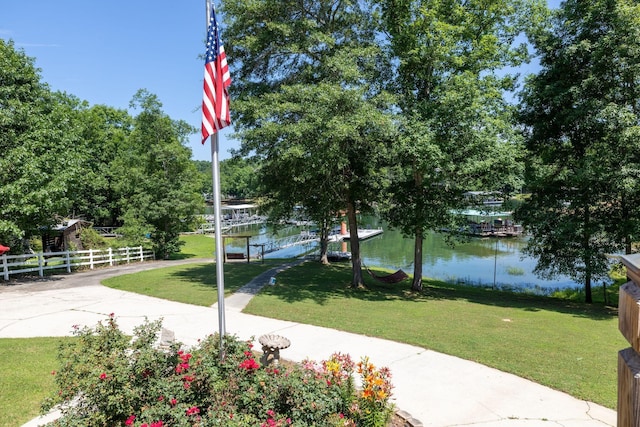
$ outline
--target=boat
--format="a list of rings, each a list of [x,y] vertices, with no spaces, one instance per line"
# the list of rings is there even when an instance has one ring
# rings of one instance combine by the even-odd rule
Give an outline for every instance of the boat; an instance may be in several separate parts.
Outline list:
[[[328,251],[327,254],[327,259],[332,262],[348,261],[351,260],[352,256],[351,252],[337,251]]]

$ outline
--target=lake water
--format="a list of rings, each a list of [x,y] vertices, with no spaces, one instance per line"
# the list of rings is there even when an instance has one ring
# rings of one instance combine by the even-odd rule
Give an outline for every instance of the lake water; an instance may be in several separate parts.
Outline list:
[[[526,244],[526,238],[472,238],[467,242],[449,246],[441,233],[431,232],[426,235],[423,248],[423,276],[450,281],[491,286],[526,288],[543,293],[556,288],[573,288],[582,286],[567,277],[562,277],[555,280],[544,280],[534,276],[535,259],[523,257],[522,250]],[[362,241],[360,245],[362,259],[365,266],[386,268],[392,270],[402,269],[411,274],[413,270],[413,255],[414,241],[410,238],[403,238],[400,232],[388,229],[384,224],[375,219],[368,219],[361,228],[384,228],[384,234]],[[299,234],[303,227],[289,227],[275,235],[265,226],[253,226],[234,230],[235,234],[251,235],[250,244],[266,243],[272,239]],[[295,257],[318,251],[317,244],[307,244],[282,250],[269,254],[264,258],[280,258]],[[228,240],[226,251],[246,251],[244,239]],[[332,244],[330,250],[343,250],[342,244]],[[251,247],[252,256],[259,253],[259,248]],[[350,250],[348,243],[345,250]]]

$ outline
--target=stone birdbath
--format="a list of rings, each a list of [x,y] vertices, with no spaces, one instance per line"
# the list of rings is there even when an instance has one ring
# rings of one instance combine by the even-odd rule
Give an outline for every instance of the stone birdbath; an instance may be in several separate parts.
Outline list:
[[[267,334],[259,337],[259,342],[262,346],[263,354],[260,360],[262,365],[265,366],[272,362],[276,366],[278,365],[280,356],[280,350],[288,348],[291,345],[290,340],[282,336],[273,334]]]

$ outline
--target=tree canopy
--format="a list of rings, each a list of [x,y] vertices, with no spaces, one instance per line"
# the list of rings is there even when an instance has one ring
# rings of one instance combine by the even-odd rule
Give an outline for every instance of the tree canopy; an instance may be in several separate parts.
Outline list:
[[[134,98],[134,106],[141,110],[134,118],[127,111],[101,105],[91,106],[71,95],[51,91],[41,78],[31,59],[9,42],[0,39],[0,150],[3,154],[0,158],[0,242],[7,244],[17,253],[29,249],[27,239],[67,218],[80,218],[101,226],[114,226],[131,235],[131,242],[142,243],[148,232],[159,257],[177,250],[178,232],[188,229],[202,199],[194,185],[198,175],[190,159],[191,153],[185,146],[186,136],[194,130],[184,123],[173,121],[161,111],[159,102],[155,96],[142,90]]]
[[[508,66],[517,66],[528,58],[526,47],[516,39],[524,32],[526,17],[535,17],[540,4],[515,0],[487,1],[428,0],[420,1],[398,0],[380,0],[382,15],[396,69],[395,77],[389,85],[398,95],[398,106],[402,115],[400,122],[401,135],[394,146],[394,165],[387,217],[391,225],[399,228],[404,234],[415,238],[413,290],[422,289],[422,248],[424,232],[445,227],[457,230],[460,218],[453,213],[469,205],[464,193],[471,190],[493,191],[520,187],[522,170],[520,155],[520,139],[515,131],[513,111],[505,99],[505,91],[515,89],[516,76],[498,73]]]
[[[526,127],[527,165],[527,180],[532,196],[517,213],[532,235],[527,251],[538,259],[537,271],[548,277],[565,274],[584,284],[587,302],[591,302],[592,280],[605,280],[609,269],[607,255],[624,249],[630,252],[632,240],[637,239],[640,223],[638,219],[640,164],[638,145],[640,141],[640,5],[633,1],[621,0],[596,0],[589,2],[567,0],[558,11],[549,30],[537,34],[534,43],[541,56],[542,70],[529,81],[522,97],[521,118]]]
[[[293,211],[294,206],[301,204],[307,207],[309,215],[323,227],[325,237],[332,218],[341,210],[347,210],[350,228],[353,270],[352,286],[363,285],[357,233],[356,211],[365,211],[379,196],[383,181],[382,166],[394,129],[390,111],[391,99],[383,90],[382,79],[387,62],[376,39],[376,24],[371,10],[361,1],[285,1],[281,2],[228,0],[223,3],[228,35],[234,40],[228,50],[235,83],[231,90],[234,100],[234,124],[242,143],[241,153],[253,155],[262,161],[258,173],[272,211],[284,215]]]
[[[78,146],[79,134],[78,122],[72,114],[74,101],[65,95],[51,93],[47,85],[41,82],[39,71],[34,67],[33,60],[14,48],[13,43],[0,40],[0,153],[0,201],[0,240],[21,249],[23,237],[28,237],[40,227],[53,224],[59,214],[68,212],[73,202],[68,183],[81,181],[82,175],[82,160],[85,155]]]

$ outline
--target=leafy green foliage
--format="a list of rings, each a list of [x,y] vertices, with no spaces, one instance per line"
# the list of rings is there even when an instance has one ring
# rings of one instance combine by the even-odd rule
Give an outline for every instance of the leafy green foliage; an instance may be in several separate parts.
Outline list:
[[[136,328],[132,339],[119,330],[113,314],[104,322],[100,322],[95,328],[83,327],[75,330],[76,340],[62,342],[59,353],[61,365],[55,376],[58,392],[43,403],[43,411],[60,404],[64,416],[51,424],[58,426],[176,426],[309,426],[385,426],[391,413],[389,402],[390,385],[388,369],[377,370],[368,361],[360,371],[366,378],[363,393],[355,391],[353,374],[354,364],[348,356],[336,354],[320,365],[308,360],[303,366],[294,364],[261,367],[251,349],[251,344],[229,336],[224,337],[224,358],[221,354],[219,337],[211,335],[191,349],[182,349],[177,342],[164,349],[154,346],[161,328],[161,321],[147,322]],[[357,419],[362,418],[357,424],[352,419],[352,412]],[[376,406],[369,404],[375,400]]]
[[[591,281],[605,280],[610,267],[606,254],[623,250],[630,254],[632,241],[637,238],[640,227],[638,212],[640,194],[638,146],[640,133],[640,93],[637,88],[640,77],[640,6],[626,1],[603,1],[583,2],[571,0],[563,3],[548,31],[539,32],[534,40],[536,48],[541,54],[542,71],[530,80],[523,94],[522,120],[526,127],[528,158],[527,181],[532,194],[516,213],[532,235],[527,251],[538,259],[537,272],[546,276],[565,274],[584,284],[586,301],[591,302]]]
[[[78,128],[70,106],[73,102],[65,95],[51,93],[46,85],[40,81],[40,77],[33,64],[33,60],[14,48],[13,43],[0,40],[0,153],[0,201],[0,241],[18,250],[22,249],[21,239],[30,237],[38,227],[54,224],[56,215],[66,213],[71,205],[72,193],[68,191],[70,182],[78,182],[83,173],[80,167],[83,154],[78,146]]]
[[[186,136],[194,130],[184,122],[173,121],[163,113],[156,97],[142,90],[134,98],[134,106],[140,106],[141,113],[133,119],[126,111],[103,106],[89,107],[87,103],[64,93],[51,92],[46,84],[42,83],[32,60],[14,48],[13,43],[0,40],[0,171],[0,241],[17,253],[29,249],[29,238],[39,234],[41,228],[56,224],[60,218],[80,218],[101,226],[120,226],[129,241],[136,244],[145,244],[145,236],[150,235],[157,254],[162,258],[179,250],[178,232],[191,228],[194,222],[193,213],[202,205],[197,183],[199,176],[190,160],[191,153],[185,146]]]
[[[132,107],[139,108],[139,113],[134,119],[134,126],[126,155],[119,158],[117,164],[119,168],[117,189],[122,193],[120,200],[126,234],[131,230],[135,232],[147,229],[157,257],[162,259],[178,251],[181,244],[179,237],[179,232],[189,230],[194,218],[194,214],[202,202],[202,197],[198,192],[198,182],[192,179],[197,173],[190,159],[191,152],[183,145],[189,133],[195,131],[183,122],[172,121],[161,109],[162,105],[156,96],[141,90],[134,97],[131,103]]]
[[[91,228],[83,228],[80,233],[80,237],[82,244],[83,249],[104,249],[109,247],[109,242],[103,237],[95,230]]]

